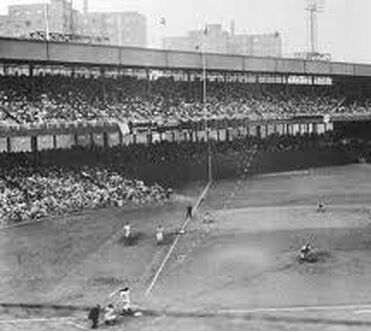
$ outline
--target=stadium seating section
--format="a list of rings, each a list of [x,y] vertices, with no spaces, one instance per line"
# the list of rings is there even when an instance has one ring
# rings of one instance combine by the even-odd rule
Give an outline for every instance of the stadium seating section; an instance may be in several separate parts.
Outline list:
[[[363,114],[369,112],[370,101],[350,98],[340,95],[325,86],[309,87],[297,86],[271,85],[262,89],[251,84],[213,81],[208,82],[207,95],[207,110],[205,110],[202,101],[202,82],[198,81],[189,82],[177,81],[171,78],[161,78],[151,81],[131,76],[122,76],[117,78],[74,76],[43,74],[31,77],[19,75],[0,77],[0,121],[20,124],[69,121],[106,120],[147,121],[163,123],[182,120],[186,121],[204,118],[206,114],[213,118],[224,118],[243,117],[253,120],[287,118],[294,115]]]
[[[202,102],[202,82],[196,80],[192,82],[177,81],[172,78],[161,78],[151,81],[137,77],[123,76],[114,78],[42,74],[33,76],[11,75],[0,76],[0,124],[32,124],[115,120],[132,123],[146,121],[161,123],[201,120],[207,115],[213,118],[229,118],[242,117],[253,120],[284,119],[295,115],[364,114],[369,112],[370,100],[354,99],[337,94],[328,87],[313,87],[272,85],[264,87],[252,84],[212,81],[208,82],[207,111]],[[205,142],[163,142],[149,146],[138,145],[115,147],[107,151],[97,147],[79,148],[77,160],[57,150],[44,152],[44,159],[53,161],[42,165],[35,165],[21,153],[2,153],[0,159],[0,212],[3,225],[39,219],[44,217],[75,212],[88,208],[123,206],[129,204],[164,203],[169,197],[169,192],[158,184],[149,185],[134,179],[129,169],[148,164],[180,163],[200,160],[205,157],[209,148]],[[252,149],[276,151],[301,149],[309,144],[317,146],[321,144],[333,146],[342,142],[333,133],[322,134],[308,133],[302,136],[280,136],[276,134],[263,138],[249,136],[232,141],[214,142],[211,147],[213,153],[237,152]],[[92,151],[88,149],[95,149],[96,162],[88,163]],[[60,158],[69,160],[70,164],[57,163]]]

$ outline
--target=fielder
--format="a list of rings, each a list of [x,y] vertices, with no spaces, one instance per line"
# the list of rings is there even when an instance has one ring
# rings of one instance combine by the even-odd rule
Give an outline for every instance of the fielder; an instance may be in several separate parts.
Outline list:
[[[125,223],[124,228],[124,236],[125,240],[128,240],[130,238],[131,234],[131,227],[130,223],[126,222],[128,223]]]
[[[312,245],[311,247],[310,243],[305,244],[299,251],[300,259],[305,260],[312,251]]]
[[[162,226],[163,225],[159,225],[156,230],[156,237],[157,245],[159,245],[163,244],[164,238],[164,230]]]
[[[326,207],[324,203],[320,201],[317,206],[317,212],[319,213],[323,212],[322,213],[326,211]]]

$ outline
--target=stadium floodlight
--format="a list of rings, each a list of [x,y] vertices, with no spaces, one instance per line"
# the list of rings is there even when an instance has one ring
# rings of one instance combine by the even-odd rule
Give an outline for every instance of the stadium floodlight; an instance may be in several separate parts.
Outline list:
[[[71,5],[70,12],[70,32],[73,36],[75,33],[75,28],[74,15],[73,10],[74,4],[74,0],[70,0],[70,7]]]
[[[88,0],[84,0],[83,3],[83,12],[85,15],[88,14],[89,10],[89,4]]]
[[[211,132],[209,132],[208,116],[207,101],[207,71],[206,46],[206,42],[208,31],[206,24],[205,27],[202,31],[202,39],[199,45],[196,45],[195,49],[201,51],[202,66],[203,88],[203,108],[205,127],[205,131],[208,154],[207,159],[207,176],[209,183],[212,179],[212,153],[210,143],[210,136]]]
[[[50,35],[50,31],[49,26],[50,28],[49,19],[49,5],[48,1],[45,1],[44,3],[44,7],[45,25],[45,37],[48,42]]]
[[[324,4],[325,6],[324,0],[306,0],[307,6],[306,5],[306,10],[309,14],[308,23],[308,27],[310,38],[309,36],[310,42],[309,41],[310,46],[310,53],[315,55],[318,51],[318,13],[322,12],[324,9]]]
[[[161,16],[159,20],[159,24],[158,24],[161,29],[161,38],[162,48],[165,50],[167,50],[168,46],[166,45],[168,44],[166,38],[165,32],[167,25],[167,19],[163,16]]]
[[[212,180],[212,153],[210,143],[210,138],[211,132],[209,129],[208,120],[209,116],[207,106],[207,70],[206,53],[205,53],[208,31],[206,24],[205,27],[202,33],[203,37],[202,56],[203,78],[203,103],[205,118],[205,128],[207,148],[208,152],[207,161],[207,171],[208,181],[211,182]]]

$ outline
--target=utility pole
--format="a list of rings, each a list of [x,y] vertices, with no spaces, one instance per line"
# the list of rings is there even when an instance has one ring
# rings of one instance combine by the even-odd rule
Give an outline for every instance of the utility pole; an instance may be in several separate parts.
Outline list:
[[[49,20],[49,5],[47,1],[45,1],[44,6],[45,25],[45,37],[48,42],[49,40],[50,29]]]
[[[70,0],[70,32],[73,36],[75,33],[74,21],[73,4],[73,0]]]
[[[203,77],[203,111],[205,118],[205,129],[207,148],[207,170],[208,182],[212,181],[213,176],[212,175],[212,152],[210,142],[210,135],[208,119],[209,116],[207,106],[207,71],[206,52],[205,52],[207,36],[208,30],[206,25],[203,32],[203,40],[201,46],[202,65]]]
[[[88,0],[84,0],[83,5],[83,14],[86,14],[84,15],[88,14],[89,9],[89,5]]]
[[[309,16],[308,20],[308,24],[310,52],[308,52],[312,55],[318,53],[318,13],[322,12],[323,10],[323,5],[324,7],[323,1],[319,0],[306,0],[307,4],[306,11],[307,11]]]

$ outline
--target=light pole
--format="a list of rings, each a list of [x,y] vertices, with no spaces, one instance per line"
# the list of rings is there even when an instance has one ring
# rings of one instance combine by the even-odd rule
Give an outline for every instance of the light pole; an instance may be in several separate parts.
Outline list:
[[[307,4],[306,11],[308,11],[309,15],[308,26],[309,24],[309,40],[311,57],[316,54],[318,53],[318,20],[317,22],[318,17],[318,13],[321,13],[324,9],[324,1],[318,0],[306,0]]]
[[[49,17],[49,6],[48,1],[45,1],[44,6],[45,25],[45,31],[46,41],[49,41],[50,34]]]
[[[161,35],[160,48],[164,49],[166,52],[167,48],[167,44],[165,36],[165,30],[167,23],[167,21],[165,17],[161,17],[159,23],[161,31]]]
[[[204,34],[204,40],[202,44],[201,51],[202,62],[203,80],[203,111],[205,118],[205,129],[207,149],[207,172],[208,182],[212,181],[212,153],[210,143],[210,137],[208,121],[207,98],[207,64],[206,60],[205,47],[206,41],[205,41],[207,33],[207,27],[205,27]]]

